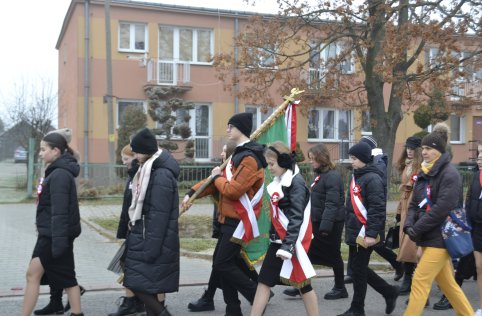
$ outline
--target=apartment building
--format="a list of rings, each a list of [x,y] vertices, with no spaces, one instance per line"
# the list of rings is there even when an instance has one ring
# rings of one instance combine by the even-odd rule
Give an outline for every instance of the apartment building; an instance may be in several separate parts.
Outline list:
[[[154,87],[175,87],[182,92],[182,99],[193,103],[194,107],[190,112],[190,125],[195,146],[195,161],[206,162],[218,157],[225,139],[226,122],[233,113],[248,111],[254,114],[256,128],[271,114],[272,108],[265,114],[259,104],[251,104],[237,98],[223,88],[223,83],[218,80],[211,59],[217,53],[232,52],[234,48],[233,37],[242,31],[252,13],[153,3],[111,0],[107,19],[105,2],[100,0],[72,0],[64,21],[56,47],[59,52],[59,128],[68,126],[74,130],[72,144],[81,154],[81,160],[91,163],[106,163],[110,161],[109,145],[116,144],[117,132],[124,108],[134,105],[147,111],[146,89]],[[371,134],[369,115],[365,112],[340,109],[326,101],[309,110],[308,117],[299,114],[298,139],[303,150],[319,142],[328,144],[334,159],[340,160],[347,159],[347,147],[362,136]],[[482,140],[482,101],[467,111],[450,115],[449,124],[452,128],[451,140],[455,163],[467,160],[475,140]],[[405,138],[420,130],[413,122],[413,117],[407,115],[400,125],[397,135],[395,155],[399,153]],[[458,82],[453,88],[466,94],[480,94],[480,71],[469,81]],[[347,75],[354,74],[356,69],[354,61],[347,60],[343,67]],[[312,65],[307,70],[309,76],[316,76],[319,69]],[[174,153],[177,158],[183,158],[183,145],[180,140],[180,150]],[[427,50],[426,59],[436,52],[436,48]],[[156,127],[156,123],[148,118],[148,127]],[[280,104],[283,100],[281,95],[273,102]],[[325,54],[332,54],[335,50],[327,50]],[[109,112],[109,97],[113,105]],[[106,40],[110,33],[110,46]],[[107,73],[111,67],[111,80]],[[177,113],[176,117],[181,118],[183,113]]]

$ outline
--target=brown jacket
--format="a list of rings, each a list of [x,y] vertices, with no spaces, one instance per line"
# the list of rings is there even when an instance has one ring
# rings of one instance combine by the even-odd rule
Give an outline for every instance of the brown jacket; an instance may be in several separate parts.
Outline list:
[[[219,222],[224,223],[226,217],[239,220],[240,218],[232,203],[240,199],[245,192],[250,200],[262,186],[264,182],[264,167],[266,163],[261,151],[256,153],[259,160],[252,155],[243,155],[238,165],[236,157],[238,148],[232,158],[233,159],[232,170],[232,177],[229,182],[225,175],[217,177],[198,197],[202,197],[210,195],[215,195],[218,191],[220,196],[219,203]],[[196,191],[201,185],[205,181],[201,181],[192,187],[192,191]]]

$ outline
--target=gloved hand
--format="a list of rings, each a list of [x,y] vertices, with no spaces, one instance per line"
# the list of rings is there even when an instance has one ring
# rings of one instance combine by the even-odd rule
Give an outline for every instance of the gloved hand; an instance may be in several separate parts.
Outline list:
[[[413,228],[414,227],[406,227],[404,230],[404,231],[409,237],[412,241],[417,242],[419,239],[419,237],[415,232]]]
[[[396,223],[399,223],[401,219],[401,214],[396,214],[395,219],[396,219]]]

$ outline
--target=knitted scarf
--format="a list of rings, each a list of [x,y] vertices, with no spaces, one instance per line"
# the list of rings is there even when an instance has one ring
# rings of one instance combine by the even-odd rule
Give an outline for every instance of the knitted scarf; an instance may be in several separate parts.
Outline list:
[[[155,160],[159,157],[162,152],[162,149],[159,149],[156,153],[140,166],[132,181],[132,202],[130,207],[128,211],[131,224],[135,226],[135,221],[139,220],[142,216],[142,210],[145,197],[149,182],[152,169],[152,165]]]

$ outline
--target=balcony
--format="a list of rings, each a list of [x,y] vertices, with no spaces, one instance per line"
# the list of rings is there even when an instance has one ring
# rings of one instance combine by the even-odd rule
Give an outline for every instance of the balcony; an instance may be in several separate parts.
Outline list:
[[[147,63],[147,80],[148,84],[162,85],[177,86],[189,86],[190,80],[190,66],[189,62],[182,62],[170,60],[150,59]]]
[[[452,88],[452,94],[450,98],[451,101],[459,101],[465,98],[470,98],[476,100],[480,100],[481,95],[482,91],[482,82],[478,80],[470,82],[466,81],[456,81]]]

